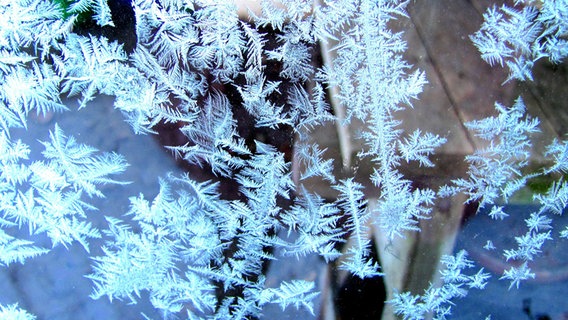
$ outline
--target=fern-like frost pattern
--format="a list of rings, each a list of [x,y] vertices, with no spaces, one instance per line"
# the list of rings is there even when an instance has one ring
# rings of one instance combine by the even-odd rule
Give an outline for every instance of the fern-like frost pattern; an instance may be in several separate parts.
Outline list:
[[[532,179],[544,175],[564,175],[568,169],[568,143],[556,138],[543,154],[554,163],[534,173],[523,174],[533,152],[531,136],[539,131],[537,119],[528,115],[521,97],[510,107],[495,103],[496,115],[466,123],[467,128],[488,144],[464,158],[469,167],[467,178],[456,179],[438,190],[417,187],[401,173],[400,167],[409,163],[426,168],[436,166],[432,158],[448,138],[417,129],[406,133],[396,113],[412,106],[426,83],[426,74],[407,63],[403,57],[406,47],[403,34],[392,31],[389,23],[408,17],[405,10],[408,1],[324,0],[318,5],[302,0],[260,1],[262,11],[250,14],[250,21],[240,20],[236,5],[229,1],[133,0],[136,42],[131,51],[103,36],[81,35],[73,30],[83,14],[90,13],[99,27],[115,27],[108,1],[0,0],[0,265],[22,263],[51,250],[14,236],[14,230],[28,228],[30,235],[46,234],[54,246],[80,244],[88,253],[90,238],[105,238],[103,250],[93,258],[93,297],[137,303],[144,295],[165,318],[186,313],[189,319],[259,319],[266,304],[276,304],[283,310],[292,307],[316,314],[314,301],[318,298],[314,282],[296,279],[275,284],[267,282],[262,268],[276,257],[273,248],[297,259],[313,253],[361,278],[384,275],[374,256],[370,232],[382,232],[390,245],[420,230],[420,220],[429,219],[435,200],[461,193],[488,209],[490,217],[499,221],[508,217],[506,206],[500,206]],[[71,111],[66,99],[78,99],[79,109],[87,108],[97,95],[115,96],[114,105],[137,134],[155,134],[158,124],[177,124],[186,143],[166,148],[179,157],[233,183],[235,195],[222,194],[219,181],[199,181],[186,174],[159,178],[159,193],[150,200],[144,193],[130,198],[130,210],[120,217],[106,216],[108,227],[101,231],[88,220],[96,209],[88,200],[105,197],[105,185],[127,185],[116,176],[128,169],[126,158],[81,143],[55,123],[38,161],[29,146],[12,136],[15,129],[27,129],[29,115]],[[558,63],[568,55],[568,1],[516,1],[514,7],[492,7],[483,15],[485,22],[471,40],[488,63],[509,68],[507,81],[532,79],[531,68],[542,57]],[[464,297],[469,289],[484,289],[489,275],[482,270],[472,274],[465,271],[475,266],[464,251],[442,257],[441,286],[429,286],[421,295],[397,291],[389,302],[397,315],[405,319],[423,319],[428,313],[441,320],[451,315],[454,298]],[[545,192],[533,196],[540,207],[525,220],[527,233],[515,236],[516,246],[502,250],[504,257],[516,263],[502,275],[512,288],[536,276],[530,266],[549,240],[568,237],[568,230],[554,230],[554,218],[562,214],[568,202],[568,183],[560,178]],[[351,170],[348,157],[336,164],[329,156],[329,151],[309,139],[313,129],[331,120],[344,127],[359,121],[365,124],[354,138],[363,145],[355,161],[369,161],[373,166],[367,187],[357,179],[338,175],[338,169]],[[295,137],[292,164],[280,147],[243,134],[243,117],[253,128],[270,131],[289,130]],[[0,307],[0,317],[8,319],[35,319],[32,315],[13,304]],[[320,179],[338,194],[336,200],[326,199],[309,188],[312,179]],[[318,43],[331,45],[331,52],[324,52],[325,66],[317,68],[311,63]],[[326,92],[335,94],[335,109],[332,113]],[[277,77],[267,74],[268,65],[276,65]],[[264,30],[271,30],[277,35],[271,40]],[[499,250],[488,240],[486,250]]]

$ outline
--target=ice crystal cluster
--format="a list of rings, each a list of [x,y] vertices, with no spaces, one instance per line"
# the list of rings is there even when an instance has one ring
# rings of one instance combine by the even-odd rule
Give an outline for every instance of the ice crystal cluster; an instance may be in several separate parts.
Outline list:
[[[371,224],[381,230],[390,242],[396,242],[407,232],[419,232],[419,220],[428,218],[435,200],[460,193],[490,209],[490,216],[500,220],[508,215],[494,202],[507,199],[535,176],[568,171],[568,142],[553,140],[545,154],[554,164],[530,175],[522,174],[530,157],[531,134],[538,131],[538,120],[527,114],[521,97],[510,107],[496,103],[495,116],[466,123],[469,129],[489,144],[467,157],[468,178],[452,181],[439,190],[415,187],[398,169],[408,161],[426,167],[435,165],[429,158],[447,139],[421,130],[405,133],[394,115],[419,98],[426,75],[407,63],[402,56],[406,47],[403,34],[391,31],[389,22],[406,18],[406,1],[384,0],[261,1],[262,11],[249,14],[250,20],[240,19],[233,1],[195,0],[133,0],[135,44],[127,50],[122,44],[97,33],[79,32],[77,25],[86,16],[101,27],[114,28],[113,15],[106,0],[0,0],[0,263],[5,266],[46,254],[51,250],[14,236],[14,229],[28,229],[30,234],[46,234],[54,246],[80,244],[88,251],[90,238],[105,238],[102,255],[93,257],[92,273],[93,297],[137,302],[142,292],[165,317],[176,315],[196,319],[240,319],[260,317],[264,304],[313,309],[314,283],[303,280],[284,281],[277,287],[266,287],[263,265],[275,259],[270,248],[282,248],[293,258],[316,253],[329,262],[342,258],[340,268],[362,278],[382,276],[382,269],[372,257],[368,229]],[[125,184],[120,175],[129,164],[123,156],[88,146],[55,124],[43,146],[43,161],[29,161],[30,147],[10,134],[16,128],[26,128],[29,113],[75,112],[61,102],[68,98],[79,99],[79,108],[86,108],[97,95],[114,96],[114,106],[136,134],[154,134],[159,123],[176,123],[188,143],[168,147],[174,154],[238,185],[239,197],[228,197],[219,191],[219,181],[197,181],[187,174],[155,177],[160,192],[152,199],[143,194],[130,197],[130,210],[123,216],[107,216],[107,227],[101,231],[90,223],[89,216],[96,213],[90,199],[105,196],[99,187],[106,184]],[[542,1],[488,9],[482,28],[470,37],[487,63],[508,66],[511,79],[531,79],[531,67],[536,60],[546,58],[559,63],[568,53],[568,1]],[[343,165],[326,158],[325,150],[308,139],[311,130],[324,123],[337,120],[325,97],[332,88],[345,113],[341,126],[356,120],[366,124],[357,137],[365,145],[357,157],[371,159],[377,203],[371,211],[362,184],[352,178],[335,178],[332,168]],[[442,287],[431,286],[421,297],[402,291],[389,302],[404,319],[421,319],[428,312],[441,320],[451,313],[451,299],[464,296],[469,288],[483,289],[488,275],[482,271],[466,275],[464,270],[474,265],[463,251],[454,256],[443,256]],[[515,286],[534,275],[529,266],[547,240],[567,237],[568,231],[554,229],[554,217],[561,214],[568,201],[568,183],[560,179],[547,192],[534,196],[541,206],[527,221],[527,234],[516,238],[519,247],[503,249],[506,258],[522,262],[501,276]],[[276,146],[242,135],[239,113],[245,113],[255,129],[294,131],[294,160],[302,164],[298,181],[293,180],[290,160]],[[333,202],[324,199],[302,183],[313,176],[326,180],[339,195]],[[311,62],[318,43],[333,43],[333,59],[320,68]],[[14,304],[0,308],[3,319],[34,319]],[[278,79],[267,77],[267,66],[278,65]],[[298,234],[294,241],[282,237],[282,230]],[[231,97],[220,88],[230,88],[235,93]],[[344,241],[350,246],[343,250],[337,249]]]

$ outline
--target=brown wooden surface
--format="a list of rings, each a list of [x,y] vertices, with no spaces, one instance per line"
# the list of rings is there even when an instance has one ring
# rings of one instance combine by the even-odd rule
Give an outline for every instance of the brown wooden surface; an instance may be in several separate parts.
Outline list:
[[[510,107],[518,97],[522,96],[530,115],[539,118],[542,132],[536,135],[532,160],[538,165],[549,161],[544,155],[544,148],[553,138],[563,136],[568,132],[568,69],[567,65],[554,66],[544,61],[537,63],[534,69],[535,82],[523,83],[513,81],[503,84],[509,71],[498,66],[492,67],[482,59],[469,37],[478,30],[483,21],[482,14],[491,4],[502,5],[504,1],[474,0],[426,0],[409,2],[408,10],[411,19],[402,19],[391,26],[397,31],[403,31],[409,46],[404,58],[416,69],[426,71],[428,82],[418,100],[413,102],[414,108],[405,110],[396,115],[402,122],[401,127],[409,134],[417,128],[444,136],[449,140],[434,158],[436,169],[426,169],[413,166],[402,167],[401,171],[418,187],[429,187],[435,190],[441,185],[464,175],[467,169],[464,156],[488,144],[467,130],[465,122],[497,115],[494,105],[496,101]],[[420,221],[421,233],[411,233],[387,250],[380,230],[373,229],[373,237],[376,242],[386,276],[385,283],[389,293],[393,289],[410,291],[419,294],[431,283],[436,283],[440,256],[451,253],[464,211],[464,196],[452,199],[441,199],[433,206],[432,219]],[[369,184],[368,177],[372,171],[371,163],[354,159],[352,172],[342,171],[335,128],[333,123],[320,128],[309,138],[328,149],[326,156],[335,157],[336,177],[341,178],[354,174],[367,188],[366,192],[372,204],[373,193],[378,196],[375,188]],[[314,180],[309,182],[311,190],[333,200],[335,195],[327,183]],[[387,307],[382,319],[395,319]],[[352,124],[350,130],[358,130],[357,125]],[[361,148],[355,142],[354,149]],[[359,150],[353,150],[353,156]]]

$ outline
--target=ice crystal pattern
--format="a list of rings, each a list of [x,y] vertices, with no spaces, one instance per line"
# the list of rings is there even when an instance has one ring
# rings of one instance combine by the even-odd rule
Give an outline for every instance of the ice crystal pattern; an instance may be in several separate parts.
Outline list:
[[[166,316],[186,313],[190,319],[241,319],[260,316],[265,304],[314,310],[314,283],[302,280],[284,281],[276,287],[267,287],[262,270],[265,262],[276,259],[269,249],[276,247],[297,258],[316,253],[329,262],[341,258],[340,268],[362,278],[383,275],[379,264],[372,259],[369,226],[380,228],[390,242],[420,230],[419,219],[428,219],[434,199],[462,192],[484,206],[492,206],[492,217],[502,219],[508,215],[494,201],[507,198],[537,174],[566,173],[568,166],[568,143],[555,139],[547,150],[547,156],[555,160],[553,166],[528,176],[520,174],[529,159],[530,135],[538,130],[538,120],[527,115],[521,98],[510,108],[496,102],[496,116],[470,122],[466,125],[490,145],[465,159],[470,168],[468,178],[454,181],[439,190],[417,188],[398,171],[404,161],[427,167],[435,165],[429,158],[447,139],[421,130],[405,133],[394,115],[417,99],[426,81],[425,74],[410,65],[402,58],[406,45],[402,34],[391,31],[388,22],[406,18],[406,1],[326,0],[314,8],[310,1],[281,0],[279,4],[262,0],[262,13],[241,21],[231,1],[133,0],[136,42],[132,52],[103,36],[74,32],[80,15],[89,13],[99,26],[114,27],[112,12],[105,0],[50,1],[46,0],[0,0],[0,264],[22,263],[51,250],[12,235],[14,229],[27,228],[30,234],[47,234],[53,246],[79,244],[89,251],[89,238],[105,239],[102,255],[93,257],[93,299],[106,298],[137,302],[144,291],[154,306]],[[220,194],[218,181],[195,181],[188,175],[159,177],[160,192],[150,200],[144,193],[130,198],[130,209],[123,218],[107,216],[108,227],[100,231],[88,219],[95,209],[88,199],[105,196],[100,187],[107,184],[128,184],[118,177],[127,167],[127,160],[115,153],[100,151],[83,144],[55,124],[43,146],[43,161],[29,161],[30,147],[10,134],[16,128],[27,128],[27,116],[32,113],[70,112],[62,99],[76,98],[83,109],[98,95],[114,96],[114,106],[137,134],[154,134],[158,123],[177,123],[188,141],[185,145],[168,147],[175,155],[238,184],[241,197],[229,199]],[[484,16],[486,22],[472,38],[486,62],[509,66],[510,78],[531,79],[530,66],[542,56],[559,63],[567,54],[567,2],[545,0],[541,6],[491,8]],[[338,102],[346,109],[341,125],[357,120],[367,124],[358,137],[365,147],[357,156],[372,161],[377,205],[371,210],[362,184],[351,178],[339,179],[333,173],[338,164],[326,157],[326,150],[309,141],[310,130],[328,121],[336,121],[325,98],[327,89],[336,88]],[[468,276],[461,271],[474,266],[464,252],[443,258],[442,287],[431,287],[421,296],[398,292],[390,302],[397,313],[407,319],[421,319],[426,312],[442,319],[451,312],[452,298],[465,296],[467,288],[483,289],[488,275],[483,270]],[[519,247],[503,251],[506,258],[523,262],[502,275],[515,287],[533,275],[528,264],[554,236],[552,215],[560,215],[568,201],[568,183],[558,180],[547,193],[534,196],[542,207],[527,220],[527,234],[516,238]],[[254,127],[272,130],[290,128],[296,136],[294,156],[303,168],[295,181],[285,154],[269,144],[242,136],[235,112],[246,112]],[[313,67],[311,60],[317,42],[333,42],[335,58],[323,67]],[[326,201],[302,183],[313,177],[327,181],[339,195],[335,201]],[[34,319],[14,303],[0,308],[3,319]],[[279,64],[279,80],[267,79],[266,68],[268,64]],[[237,99],[231,99],[218,87],[233,88]],[[279,230],[297,233],[292,242]],[[270,42],[264,30],[273,30],[277,36]],[[348,249],[339,251],[338,244],[346,242]],[[286,199],[291,205],[279,206]],[[565,229],[559,237],[568,237]]]

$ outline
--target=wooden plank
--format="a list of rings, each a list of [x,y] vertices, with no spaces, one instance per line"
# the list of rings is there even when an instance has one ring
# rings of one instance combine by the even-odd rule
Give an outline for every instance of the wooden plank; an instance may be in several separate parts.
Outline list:
[[[493,68],[481,59],[477,50],[469,38],[469,36],[478,30],[482,22],[482,18],[474,7],[467,0],[440,0],[438,1],[420,1],[412,2],[409,6],[409,12],[431,60],[436,73],[437,73],[457,115],[462,123],[486,117],[494,114],[494,102],[499,101],[505,104],[510,104],[514,99],[512,92],[514,84],[500,85],[507,76],[505,69]],[[485,145],[484,141],[472,138],[476,147]]]
[[[518,82],[514,81],[510,84],[514,87],[513,92],[513,98],[521,96],[525,103],[528,112],[531,116],[536,117],[540,120],[541,133],[535,135],[532,153],[532,162],[542,164],[545,160],[543,154],[545,150],[545,146],[555,137],[561,137],[568,133],[568,89],[568,64],[554,65],[545,59],[540,59],[534,66],[532,70],[534,81]],[[504,5],[511,7],[516,7],[513,0],[471,0],[472,4],[480,14],[484,13],[489,7],[493,6],[500,7]],[[493,68],[502,69],[505,74],[508,70],[499,66]]]
[[[558,65],[554,65],[547,61],[542,60],[535,64],[533,71],[533,75],[534,81],[524,83],[522,87],[531,93],[536,101],[537,105],[534,109],[538,108],[541,112],[539,119],[543,122],[547,122],[555,136],[564,138],[568,132],[568,61]]]
[[[397,20],[398,25],[392,27],[396,30],[404,32],[404,37],[408,44],[408,48],[404,55],[405,60],[415,68],[425,72],[428,82],[419,96],[419,100],[413,101],[413,108],[408,108],[395,114],[396,118],[402,121],[401,127],[408,133],[412,133],[416,129],[433,133],[445,137],[448,141],[436,152],[448,154],[469,154],[474,150],[470,137],[464,128],[444,87],[443,79],[438,74],[431,58],[413,22],[408,19]]]
[[[484,13],[490,7],[501,7],[502,5],[506,5],[510,7],[514,6],[514,0],[470,0],[470,1],[472,5],[480,15]]]

